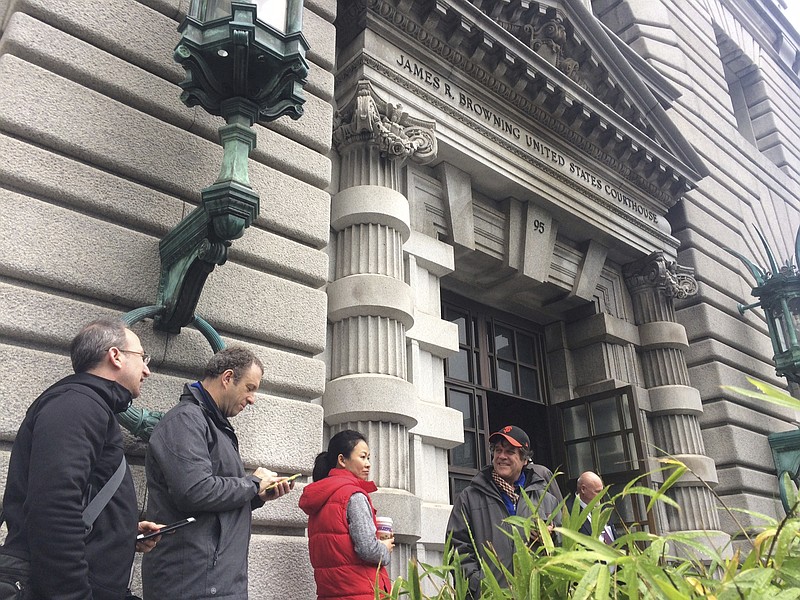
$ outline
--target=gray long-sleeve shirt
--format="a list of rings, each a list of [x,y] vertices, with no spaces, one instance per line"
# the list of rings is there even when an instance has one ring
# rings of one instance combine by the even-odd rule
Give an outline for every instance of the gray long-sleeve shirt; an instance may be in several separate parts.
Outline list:
[[[390,553],[388,548],[377,539],[377,534],[371,508],[365,494],[356,493],[350,497],[347,507],[347,515],[350,535],[356,554],[363,560],[370,563],[388,565],[390,560]]]

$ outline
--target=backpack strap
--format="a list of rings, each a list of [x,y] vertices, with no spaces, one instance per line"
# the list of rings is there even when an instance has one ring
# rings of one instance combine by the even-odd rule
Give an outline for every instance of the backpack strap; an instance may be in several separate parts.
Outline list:
[[[127,464],[124,454],[121,462],[116,471],[94,498],[89,503],[82,513],[83,520],[86,530],[87,535],[91,532],[94,522],[116,492],[120,485],[124,477],[127,468]]]

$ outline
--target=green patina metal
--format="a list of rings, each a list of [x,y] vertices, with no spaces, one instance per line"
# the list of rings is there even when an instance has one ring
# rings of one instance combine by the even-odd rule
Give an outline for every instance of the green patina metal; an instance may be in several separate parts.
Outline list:
[[[797,270],[797,265],[800,260],[800,230],[796,236],[794,262],[790,259],[780,266],[761,232],[757,231],[767,254],[769,265],[768,269],[760,267],[742,255],[730,249],[725,249],[740,259],[747,267],[754,277],[757,285],[752,288],[751,294],[760,300],[756,303],[738,306],[740,313],[759,307],[764,309],[769,333],[772,343],[777,374],[795,383],[800,383],[800,346],[797,329],[800,325],[800,275]]]
[[[161,411],[152,411],[148,409],[130,406],[126,411],[117,415],[117,419],[121,425],[131,432],[135,436],[147,442],[154,428],[165,413]],[[214,353],[218,352],[226,347],[225,343],[219,334],[209,323],[199,316],[194,315],[191,324],[202,333],[211,346]],[[142,320],[149,318],[155,318],[163,312],[163,306],[152,305],[135,309],[121,316],[122,320],[130,326]]]
[[[800,486],[800,429],[771,434],[768,437],[779,480],[779,486],[782,503],[788,514],[794,507],[790,506],[788,487],[789,485]],[[790,481],[785,480],[787,475]]]
[[[303,89],[309,69],[304,56],[309,46],[302,34],[302,0],[287,0],[286,27],[282,31],[257,20],[257,5],[244,1],[230,3],[230,12],[220,17],[220,10],[228,10],[228,2],[195,0],[179,29],[182,35],[173,57],[186,69],[186,78],[180,85],[183,90],[180,98],[189,107],[200,105],[211,114],[222,116],[227,123],[218,130],[224,154],[218,180],[201,192],[202,204],[181,221],[160,243],[161,273],[157,302],[163,309],[155,318],[156,328],[176,333],[192,320],[205,282],[215,267],[226,262],[229,247],[257,217],[260,210],[259,197],[249,184],[249,155],[256,145],[255,123],[272,121],[286,114],[296,120],[303,114]]]
[[[773,348],[776,374],[800,385],[800,346],[798,332],[800,328],[800,274],[797,269],[800,259],[800,229],[795,238],[794,262],[790,258],[780,267],[762,232],[757,231],[769,261],[769,268],[760,267],[742,255],[730,249],[725,249],[740,259],[754,276],[757,285],[752,288],[751,294],[760,300],[756,303],[738,306],[740,314],[758,307],[763,307]],[[783,506],[788,513],[796,508],[789,505],[789,485],[800,486],[800,429],[768,435],[779,480],[779,487]]]
[[[201,191],[201,203],[160,241],[161,272],[157,304],[136,309],[121,317],[130,325],[151,317],[156,328],[178,334],[183,326],[192,324],[204,335],[215,353],[225,347],[224,341],[209,323],[194,313],[208,275],[216,266],[225,264],[232,240],[238,239],[257,217],[260,211],[259,196],[249,185],[249,155],[256,145],[255,123],[272,121],[285,115],[297,120],[303,113],[303,90],[308,72],[305,54],[309,46],[301,33],[303,0],[286,0],[285,20],[259,20],[257,3],[245,0],[193,0],[187,17],[179,27],[182,37],[174,52],[174,59],[186,69],[186,78],[181,84],[181,100],[190,107],[199,105],[211,114],[223,117],[226,123],[218,129],[224,157],[216,182]],[[118,417],[120,423],[145,442],[164,413],[131,407]]]

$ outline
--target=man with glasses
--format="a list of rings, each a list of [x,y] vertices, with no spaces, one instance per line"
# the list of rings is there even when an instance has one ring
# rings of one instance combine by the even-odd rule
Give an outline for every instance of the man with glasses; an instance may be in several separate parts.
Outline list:
[[[545,520],[551,519],[550,529],[561,522],[560,514],[556,512],[561,498],[561,493],[555,480],[545,480],[541,472],[552,473],[539,465],[533,465],[529,437],[524,430],[516,426],[506,426],[489,436],[492,464],[481,470],[455,500],[447,527],[454,549],[461,555],[461,564],[468,582],[470,597],[476,599],[480,597],[480,581],[486,577],[481,565],[481,558],[502,587],[506,585],[506,578],[489,555],[494,554],[501,565],[513,573],[514,541],[509,535],[512,526],[502,521],[511,516],[532,517],[533,512],[523,496],[522,489],[527,495],[538,516]]]
[[[74,374],[55,383],[38,397],[27,411],[13,444],[2,510],[9,531],[2,552],[30,561],[30,585],[24,598],[120,600],[125,596],[135,550],[147,552],[155,545],[155,540],[136,543],[136,534],[158,530],[158,525],[146,521],[138,522],[136,493],[129,467],[120,467],[124,456],[123,439],[115,415],[125,410],[140,393],[142,382],[151,374],[146,364],[150,361],[138,337],[120,319],[103,319],[86,324],[71,342],[70,353]],[[119,469],[124,476],[87,533],[82,514],[87,504]]]

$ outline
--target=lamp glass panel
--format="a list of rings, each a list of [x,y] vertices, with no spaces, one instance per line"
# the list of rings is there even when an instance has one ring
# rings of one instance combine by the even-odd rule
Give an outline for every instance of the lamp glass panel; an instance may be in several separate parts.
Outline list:
[[[254,0],[257,7],[257,18],[262,22],[272,27],[282,33],[286,33],[287,24],[288,0]]]
[[[788,342],[789,338],[782,312],[779,308],[769,311],[769,313],[773,322],[776,335],[776,341],[780,352],[785,352],[789,347]]]
[[[193,17],[203,22],[210,21],[230,16],[231,12],[231,0],[193,0],[189,12],[189,16]]]
[[[793,298],[788,302],[789,310],[790,310],[792,326],[800,339],[800,298]]]

